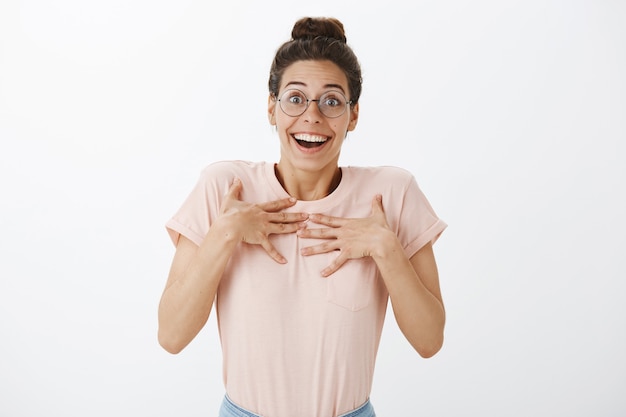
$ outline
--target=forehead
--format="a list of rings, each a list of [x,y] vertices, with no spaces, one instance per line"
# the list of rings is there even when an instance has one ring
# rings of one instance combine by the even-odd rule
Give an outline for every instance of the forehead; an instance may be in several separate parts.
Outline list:
[[[292,87],[312,91],[322,91],[330,88],[342,90],[347,95],[348,88],[347,77],[340,67],[330,61],[297,61],[286,68],[281,81],[281,90],[287,87]]]

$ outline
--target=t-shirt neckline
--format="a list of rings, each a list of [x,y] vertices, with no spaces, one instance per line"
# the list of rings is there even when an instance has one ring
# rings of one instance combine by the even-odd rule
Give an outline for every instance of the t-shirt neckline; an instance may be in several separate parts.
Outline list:
[[[342,177],[337,187],[328,195],[321,199],[308,201],[300,200],[291,208],[304,211],[312,211],[321,212],[337,205],[347,196],[346,190],[349,186],[351,179],[350,170],[346,167],[340,167],[342,172]],[[288,198],[290,196],[280,183],[275,174],[275,163],[264,162],[264,170],[267,182],[278,198]]]

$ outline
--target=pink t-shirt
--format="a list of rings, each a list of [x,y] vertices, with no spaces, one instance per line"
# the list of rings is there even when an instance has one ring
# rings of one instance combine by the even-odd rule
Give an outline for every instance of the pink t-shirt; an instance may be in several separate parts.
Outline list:
[[[264,417],[306,417],[337,416],[356,408],[369,398],[378,346],[387,306],[388,294],[372,258],[350,260],[329,278],[323,278],[319,272],[330,263],[337,253],[301,256],[301,248],[321,243],[320,239],[305,239],[293,234],[271,236],[271,241],[288,262],[284,265],[276,262],[259,246],[240,243],[233,254],[219,286],[216,302],[217,319],[223,352],[223,377],[226,391],[233,402]],[[336,190],[322,200],[297,202],[289,211],[327,214],[332,216],[356,218],[370,216],[373,196],[381,193],[388,225],[396,232],[409,258],[429,241],[433,243],[447,226],[439,219],[409,171],[393,167],[342,167],[342,179]],[[274,174],[274,164],[265,162],[225,161],[212,164],[204,169],[197,184],[179,210],[165,225],[175,244],[180,233],[199,245],[217,216],[224,196],[235,176],[243,182],[242,200],[255,203],[289,197]],[[323,227],[310,223],[309,227]]]

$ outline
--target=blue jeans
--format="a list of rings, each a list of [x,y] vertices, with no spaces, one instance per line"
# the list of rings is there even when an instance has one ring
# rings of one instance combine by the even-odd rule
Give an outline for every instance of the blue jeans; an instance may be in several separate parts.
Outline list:
[[[219,417],[263,417],[244,409],[236,405],[226,396],[225,396],[220,410]],[[373,407],[369,400],[356,409],[344,414],[338,417],[376,417]]]

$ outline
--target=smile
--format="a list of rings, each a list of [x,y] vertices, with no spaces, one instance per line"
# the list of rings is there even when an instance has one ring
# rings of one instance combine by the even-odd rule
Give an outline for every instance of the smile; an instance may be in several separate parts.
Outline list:
[[[329,140],[329,137],[325,136],[306,134],[296,134],[292,136],[295,137],[294,138],[300,146],[308,148],[312,148],[322,146],[325,142]]]

